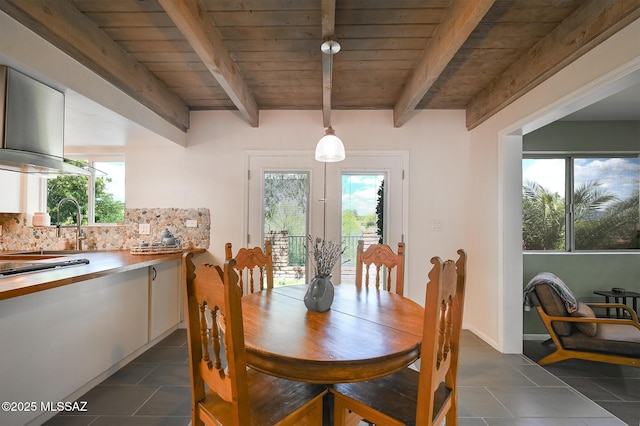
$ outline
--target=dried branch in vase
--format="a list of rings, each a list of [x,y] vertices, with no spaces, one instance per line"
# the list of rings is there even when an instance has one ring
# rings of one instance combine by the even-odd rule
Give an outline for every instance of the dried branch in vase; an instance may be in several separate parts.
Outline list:
[[[346,249],[346,245],[343,249],[342,244],[332,241],[326,241],[318,237],[314,239],[309,235],[308,237],[309,247],[307,247],[308,251],[308,256],[316,276],[330,276],[337,263]]]

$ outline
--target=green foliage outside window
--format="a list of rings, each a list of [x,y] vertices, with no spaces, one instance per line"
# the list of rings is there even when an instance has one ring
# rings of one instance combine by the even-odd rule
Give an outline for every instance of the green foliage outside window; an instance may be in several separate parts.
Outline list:
[[[59,215],[57,207],[60,200],[66,197],[72,197],[78,202],[81,208],[82,220],[82,225],[88,225],[88,192],[89,178],[85,176],[78,176],[65,175],[47,180],[47,211],[50,215],[54,223]],[[107,185],[111,181],[111,177],[96,177],[95,182],[95,223],[118,223],[124,221],[125,203],[116,199],[113,194],[106,191]],[[76,218],[76,209],[72,203],[65,203],[61,206],[60,219],[61,225],[68,225],[75,224]],[[72,161],[74,165],[82,167],[87,165],[87,161]]]
[[[383,233],[384,227],[384,180],[382,180],[379,188],[377,193],[378,197],[376,208],[377,222],[377,233],[379,236],[379,242],[381,245],[384,241],[384,237]]]
[[[574,195],[574,225],[575,247],[579,250],[636,249],[640,247],[638,224],[639,220],[639,194],[637,189],[626,198],[620,199],[603,187],[602,182],[590,181],[576,188]],[[523,186],[523,250],[565,250],[565,199],[557,193],[553,193],[535,182],[529,182]]]

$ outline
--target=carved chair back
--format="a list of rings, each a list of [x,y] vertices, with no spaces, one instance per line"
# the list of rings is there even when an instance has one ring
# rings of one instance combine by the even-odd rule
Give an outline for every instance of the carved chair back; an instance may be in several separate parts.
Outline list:
[[[225,259],[229,260],[233,258],[236,262],[234,268],[239,272],[239,285],[243,292],[246,285],[249,293],[265,290],[265,280],[267,289],[273,289],[273,270],[272,249],[271,240],[265,241],[265,252],[260,247],[248,248],[240,248],[234,259],[232,252],[232,247],[231,243],[226,243],[225,248]],[[255,277],[258,276],[258,286],[256,291],[255,287]],[[245,284],[244,277],[246,276],[248,280],[248,284]]]
[[[232,259],[226,261],[223,268],[205,264],[195,267],[191,259],[194,253],[184,253],[183,258],[183,281],[186,287],[187,323],[192,400],[192,425],[231,426],[266,425],[296,426],[302,424],[310,426],[321,426],[323,421],[323,398],[327,391],[324,385],[290,381],[247,368],[242,311],[242,296],[234,266],[236,261]]]
[[[456,263],[452,260],[442,261],[438,256],[431,259],[433,266],[429,273],[424,310],[420,368],[418,372],[411,368],[404,368],[395,373],[368,381],[336,384],[331,388],[334,399],[334,416],[336,425],[345,425],[350,422],[352,414],[375,424],[394,425],[441,425],[446,418],[446,425],[457,425],[457,375],[459,358],[460,338],[463,311],[466,275],[466,251],[458,250],[459,257]]]
[[[446,417],[448,423],[455,424],[453,418],[457,418],[457,376],[459,357],[460,337],[462,325],[466,276],[466,251],[458,250],[459,257],[457,261],[449,260],[443,262],[439,257],[432,258],[431,262],[434,266],[430,272],[426,295],[420,370],[416,416],[417,424],[439,425]]]
[[[198,402],[205,400],[205,385],[215,393],[219,399],[230,408],[224,414],[233,419],[232,424],[249,424],[249,394],[248,390],[241,303],[241,293],[236,273],[232,270],[235,260],[226,261],[223,271],[219,266],[201,264],[196,271],[193,264],[186,256],[183,261],[187,296],[187,319],[193,407],[194,424],[201,424],[201,418],[207,415]]]
[[[392,271],[395,270],[395,290],[396,294],[403,295],[404,280],[404,243],[398,243],[398,250],[396,254],[387,244],[375,244],[371,245],[364,250],[364,240],[359,240],[357,248],[356,267],[356,286],[360,287],[364,284],[365,288],[369,286],[371,270],[375,271],[375,283],[376,289],[380,289],[381,281],[384,280],[383,284],[383,289],[391,292],[392,286]]]

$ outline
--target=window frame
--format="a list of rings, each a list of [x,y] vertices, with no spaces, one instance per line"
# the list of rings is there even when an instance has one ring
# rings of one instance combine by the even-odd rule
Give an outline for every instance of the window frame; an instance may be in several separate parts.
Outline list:
[[[531,159],[564,159],[565,167],[565,245],[564,250],[522,250],[526,252],[585,253],[605,253],[636,252],[632,249],[602,249],[592,250],[582,249],[580,250],[576,249],[575,226],[575,159],[598,158],[640,158],[640,153],[620,152],[547,152],[543,153],[529,152],[523,152],[522,160]]]
[[[99,223],[95,222],[96,201],[95,196],[95,181],[103,172],[95,168],[95,163],[104,162],[121,162],[125,164],[125,180],[126,178],[126,164],[124,151],[119,147],[114,148],[100,147],[95,148],[87,147],[83,149],[78,149],[71,152],[65,152],[65,157],[72,160],[83,161],[87,161],[91,173],[88,177],[88,184],[87,197],[88,201],[87,210],[87,226],[117,226],[117,222],[110,223],[106,222]],[[44,205],[46,209],[48,195],[46,181],[44,187]],[[125,210],[126,208],[126,196],[125,198]]]

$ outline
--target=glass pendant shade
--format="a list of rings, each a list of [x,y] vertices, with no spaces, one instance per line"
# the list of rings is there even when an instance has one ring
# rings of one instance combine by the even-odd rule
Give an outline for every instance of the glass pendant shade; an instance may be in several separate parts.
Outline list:
[[[315,156],[315,160],[322,162],[338,162],[345,159],[345,150],[342,142],[335,134],[334,130],[330,127],[326,131],[325,135],[320,139],[316,147]]]

